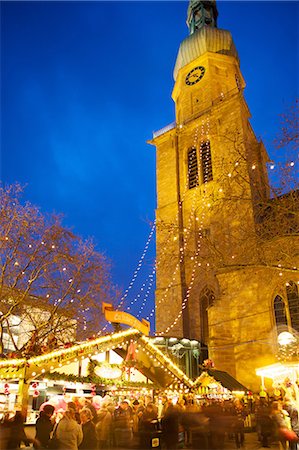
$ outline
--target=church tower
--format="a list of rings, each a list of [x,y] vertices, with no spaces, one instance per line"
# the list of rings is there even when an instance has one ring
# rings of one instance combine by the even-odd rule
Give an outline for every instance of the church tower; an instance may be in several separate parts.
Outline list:
[[[272,259],[272,251],[260,247],[258,236],[258,212],[261,204],[269,199],[269,191],[266,164],[268,157],[263,144],[257,140],[249,121],[250,113],[243,95],[245,84],[240,68],[239,57],[230,32],[217,27],[217,9],[215,1],[190,0],[187,14],[187,23],[190,34],[180,45],[174,69],[174,86],[172,96],[175,103],[175,122],[154,133],[152,143],[157,148],[157,207],[156,211],[157,239],[156,335],[196,339],[208,346],[209,354],[218,369],[227,371],[249,388],[258,388],[258,379],[253,382],[255,368],[275,362],[275,348],[273,333],[275,322],[273,299],[278,288],[278,274],[265,259]]]

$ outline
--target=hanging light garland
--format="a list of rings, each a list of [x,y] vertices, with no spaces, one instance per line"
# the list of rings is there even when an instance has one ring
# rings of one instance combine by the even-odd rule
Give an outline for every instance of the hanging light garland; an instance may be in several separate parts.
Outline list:
[[[194,217],[199,194],[203,205],[200,223],[203,228],[205,214],[206,194],[206,190],[193,189],[193,197],[187,224],[184,228],[184,234],[183,247],[180,252],[180,258],[176,266],[175,271],[177,271],[185,256],[187,246],[188,242],[188,238],[191,234],[192,226],[192,221]],[[155,334],[158,336],[161,336],[170,331],[175,326],[181,318],[184,310],[187,306],[187,303],[190,296],[190,292],[194,283],[196,270],[198,266],[198,257],[200,252],[201,240],[202,236],[199,232],[199,239],[197,239],[197,247],[194,255],[190,258],[193,263],[190,282],[187,288],[185,298],[183,299],[181,308],[171,324],[163,330]],[[210,129],[209,116],[206,121],[202,118],[201,125],[200,152],[200,164],[202,164],[201,149],[203,145],[209,137]],[[164,301],[170,288],[175,280],[174,276],[166,289],[162,300]],[[197,127],[193,144],[196,149],[197,141]],[[188,186],[186,186],[186,194]],[[159,304],[163,302],[162,301],[157,303]]]
[[[119,302],[118,306],[116,306],[116,310],[119,310],[123,305],[125,300],[133,286],[137,278],[139,272],[141,268],[145,257],[148,250],[149,245],[154,233],[156,226],[156,222],[155,220],[152,227],[142,255],[139,260],[137,267],[134,272],[131,280],[128,287],[125,291]]]

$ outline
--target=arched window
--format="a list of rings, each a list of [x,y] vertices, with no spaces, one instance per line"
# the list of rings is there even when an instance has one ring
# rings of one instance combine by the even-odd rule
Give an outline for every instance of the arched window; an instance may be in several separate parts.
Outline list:
[[[202,182],[205,183],[209,182],[209,181],[213,180],[212,165],[212,164],[210,142],[211,141],[207,141],[203,143],[202,143],[200,147],[201,168],[202,176]]]
[[[299,332],[299,303],[298,286],[293,282],[291,281],[287,284],[286,288],[286,292],[288,301],[288,305],[290,316],[291,323],[290,326],[294,329]]]
[[[274,311],[276,326],[285,325],[299,332],[299,298],[298,287],[295,282],[291,281],[286,284],[286,295],[284,301],[278,294],[274,300]]]
[[[196,148],[193,147],[188,150],[188,183],[189,189],[191,189],[197,186],[198,186],[198,165]]]
[[[287,321],[286,314],[285,304],[282,298],[278,295],[277,295],[274,300],[274,310],[276,326],[283,325],[287,325]]]
[[[208,312],[209,307],[214,303],[215,297],[214,293],[209,289],[207,287],[203,292],[200,298],[200,311],[201,333],[201,342],[207,345],[208,344],[209,334]]]

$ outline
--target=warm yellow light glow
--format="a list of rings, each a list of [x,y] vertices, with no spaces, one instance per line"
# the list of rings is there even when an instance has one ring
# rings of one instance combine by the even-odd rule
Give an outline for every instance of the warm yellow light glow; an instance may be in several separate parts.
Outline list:
[[[299,371],[299,363],[293,363],[285,364],[278,363],[264,367],[256,369],[256,373],[257,375],[265,378],[276,379],[282,379],[287,377],[291,377],[294,373],[294,377],[297,374],[295,373]]]
[[[116,379],[120,377],[121,377],[122,373],[121,369],[111,367],[103,366],[101,367],[96,367],[94,371],[95,371],[96,374],[103,378],[112,379]]]
[[[288,332],[284,331],[286,332],[281,332],[278,336],[277,340],[278,340],[279,345],[284,346],[291,344],[296,342],[296,338],[289,332]]]

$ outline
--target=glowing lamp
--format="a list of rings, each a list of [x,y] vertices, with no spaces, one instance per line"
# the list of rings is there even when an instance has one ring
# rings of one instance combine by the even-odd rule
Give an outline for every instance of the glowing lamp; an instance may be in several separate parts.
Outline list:
[[[285,332],[287,331],[280,333],[277,338],[278,340],[279,345],[284,346],[292,344],[296,342],[296,338],[289,332]]]
[[[95,373],[99,376],[103,378],[112,379],[116,379],[120,377],[121,377],[122,373],[121,369],[107,366],[102,366],[100,367],[96,367],[95,369]]]

